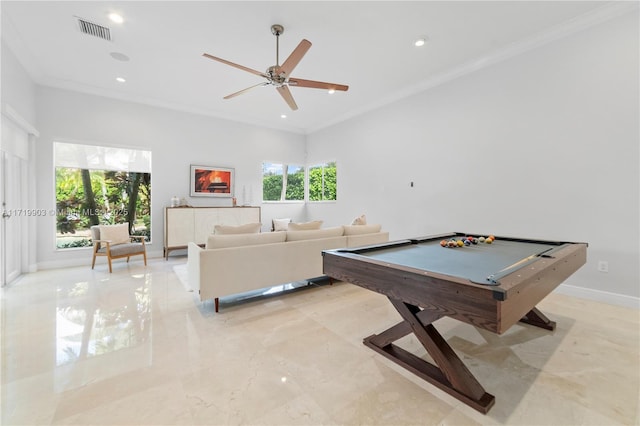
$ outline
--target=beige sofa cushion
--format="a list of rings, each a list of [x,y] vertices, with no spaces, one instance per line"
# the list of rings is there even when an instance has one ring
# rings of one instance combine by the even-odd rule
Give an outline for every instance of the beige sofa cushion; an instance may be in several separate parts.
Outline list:
[[[374,224],[370,225],[344,225],[344,235],[348,236],[351,235],[357,235],[375,233],[380,232],[381,226],[380,224]]]
[[[343,236],[343,229],[342,225],[337,227],[328,228],[313,230],[308,230],[292,231],[290,230],[286,232],[286,241],[297,241],[317,239],[325,238],[338,237]]]
[[[243,234],[217,235],[210,235],[207,240],[205,249],[215,249],[224,248],[245,246],[278,243],[284,243],[286,238],[286,233],[282,232],[277,233],[265,233]]]
[[[100,225],[99,229],[100,231],[100,240],[105,240],[110,241],[112,245],[127,243],[131,241],[129,234],[128,226],[128,222],[123,224],[109,225]]]
[[[315,220],[317,221],[313,221],[302,223],[291,222],[288,226],[288,230],[292,231],[313,230],[319,230],[323,222],[322,220]]]
[[[219,235],[242,234],[252,234],[259,233],[261,228],[261,223],[249,223],[237,226],[223,225],[215,225],[214,230],[214,234]]]

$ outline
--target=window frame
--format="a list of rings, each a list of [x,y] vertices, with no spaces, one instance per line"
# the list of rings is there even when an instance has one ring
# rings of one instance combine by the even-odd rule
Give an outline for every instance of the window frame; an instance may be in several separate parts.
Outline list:
[[[261,164],[261,176],[262,198],[261,202],[265,204],[303,204],[306,202],[307,186],[307,168],[304,164],[286,162],[280,161],[281,162],[263,160]],[[280,166],[281,176],[284,172],[284,165],[291,166],[299,168],[303,170],[303,193],[301,199],[281,200],[282,199],[274,200],[265,200],[264,182],[265,174],[265,164],[272,165]],[[293,173],[288,173],[289,175]]]
[[[53,201],[54,209],[51,209],[54,232],[53,247],[56,252],[92,249],[92,245],[73,247],[58,247],[58,214],[64,214],[65,208],[58,208],[58,182],[57,173],[59,168],[73,169],[105,172],[126,173],[147,173],[149,189],[148,200],[149,205],[148,228],[149,233],[147,236],[149,245],[153,242],[152,223],[152,195],[153,189],[151,168],[152,150],[135,147],[111,145],[100,143],[90,143],[78,141],[72,141],[56,138],[53,142],[53,154],[52,158],[53,174]],[[73,164],[73,160],[69,161],[68,151],[61,155],[57,155],[58,150],[66,150],[77,150],[78,159],[77,164]],[[112,164],[118,164],[118,160],[109,162],[110,157],[113,161],[114,156],[119,158],[121,164],[125,163],[131,169],[119,168]],[[95,162],[96,156],[101,156],[101,162]],[[142,161],[129,161],[133,156],[134,160],[142,158]],[[123,157],[127,159],[126,163],[121,161]],[[88,209],[79,209],[78,212],[83,212]],[[66,210],[66,214],[74,211]],[[84,151],[85,157],[81,157]],[[92,237],[88,236],[89,242]]]
[[[338,200],[338,165],[336,160],[331,160],[329,161],[316,162],[313,164],[307,166],[307,171],[308,175],[305,183],[307,187],[306,196],[307,202],[312,203],[336,203]],[[336,183],[335,181],[336,188],[335,195],[335,199],[310,200],[310,194],[311,186],[310,177],[311,169],[322,165],[323,173],[323,181],[324,179],[324,170],[329,164],[334,164],[336,172]],[[323,195],[325,186],[323,182]]]

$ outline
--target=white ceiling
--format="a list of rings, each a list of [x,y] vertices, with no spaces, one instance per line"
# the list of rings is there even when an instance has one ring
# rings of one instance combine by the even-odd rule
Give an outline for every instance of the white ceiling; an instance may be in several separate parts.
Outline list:
[[[621,6],[618,2],[576,1],[471,1],[347,2],[327,1],[245,2],[191,1],[43,1],[3,1],[1,5],[3,39],[38,84],[128,100],[302,133],[308,133],[523,51],[610,16]],[[314,44],[291,75],[295,77],[350,85],[349,91],[330,95],[323,90],[291,87],[291,91],[300,109],[292,112],[273,87],[258,88],[227,101],[223,96],[264,81],[261,77],[202,57],[205,52],[262,72],[275,63],[275,39],[270,30],[271,24],[281,24],[286,29],[280,39],[280,64],[304,37]],[[80,33],[75,16],[111,28],[111,42]],[[430,41],[422,48],[413,47],[413,40],[424,34]],[[110,12],[119,12],[125,19],[121,25],[107,19]],[[131,59],[125,62],[113,59],[111,52],[122,53]],[[115,82],[118,75],[127,79],[126,83]]]

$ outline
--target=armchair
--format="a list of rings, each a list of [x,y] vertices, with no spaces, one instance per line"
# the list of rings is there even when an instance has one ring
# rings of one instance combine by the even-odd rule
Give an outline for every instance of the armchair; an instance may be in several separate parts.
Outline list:
[[[130,256],[143,255],[145,267],[147,264],[146,249],[144,236],[137,236],[129,235],[128,223],[115,225],[95,225],[90,228],[93,242],[93,250],[92,269],[94,269],[96,258],[98,256],[106,256],[108,261],[109,268],[109,272],[112,273],[112,259],[122,258],[126,257],[128,263]]]

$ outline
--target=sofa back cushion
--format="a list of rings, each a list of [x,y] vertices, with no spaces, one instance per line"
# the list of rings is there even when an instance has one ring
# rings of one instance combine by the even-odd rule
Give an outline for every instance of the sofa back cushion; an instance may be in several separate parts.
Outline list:
[[[215,249],[224,248],[245,246],[278,243],[284,243],[286,238],[286,233],[282,232],[276,233],[265,233],[243,234],[215,235],[209,235],[205,248],[208,249]]]
[[[237,226],[223,225],[215,225],[214,230],[214,234],[219,235],[242,234],[252,234],[259,233],[261,228],[261,223],[257,222],[258,223],[249,223]]]
[[[313,221],[301,223],[292,222],[288,224],[288,230],[292,231],[315,230],[319,230],[323,222],[322,220],[315,220],[317,221]]]
[[[380,232],[381,226],[380,224],[374,224],[370,225],[344,225],[344,235],[348,236],[351,235],[357,235],[375,233]]]
[[[327,228],[322,229],[310,230],[301,230],[297,231],[293,230],[286,231],[286,241],[296,241],[316,239],[325,238],[338,237],[343,236],[343,229],[342,225],[337,227]]]

